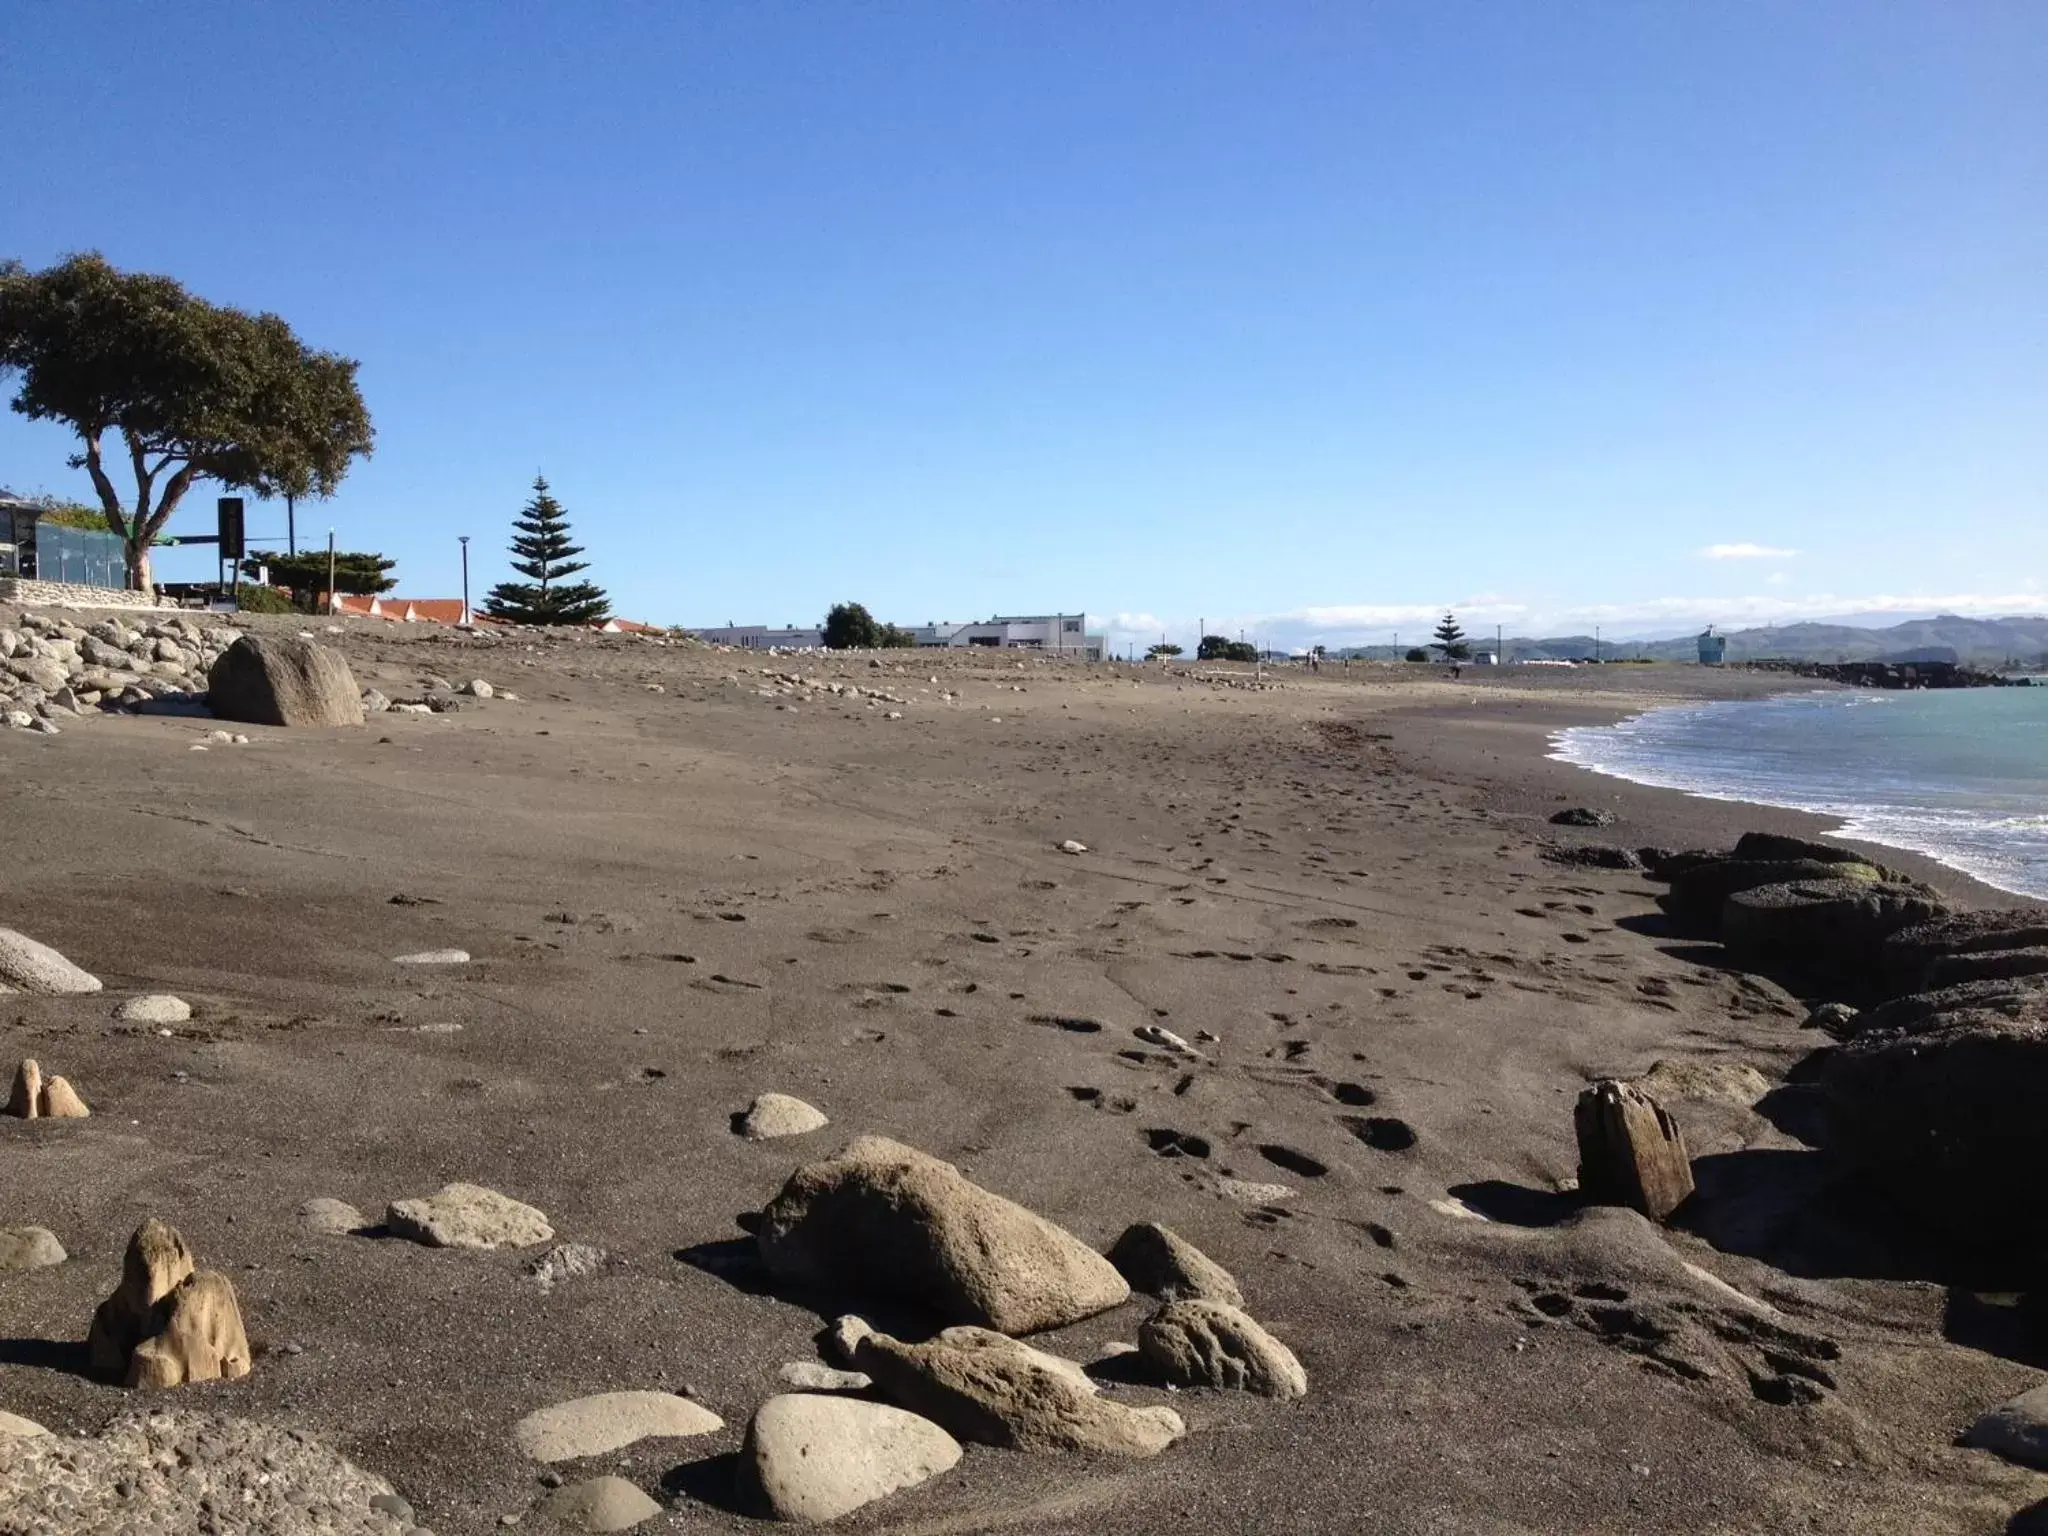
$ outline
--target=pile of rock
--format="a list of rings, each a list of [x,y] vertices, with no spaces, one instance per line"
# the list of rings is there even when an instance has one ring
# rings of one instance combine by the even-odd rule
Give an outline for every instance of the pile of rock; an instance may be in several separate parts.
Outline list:
[[[85,624],[29,612],[10,627],[0,627],[0,725],[54,733],[63,723],[97,711],[175,708],[198,713],[211,667],[240,633],[226,626],[204,625],[180,615],[136,624],[110,615]]]
[[[799,1362],[784,1369],[784,1380],[825,1390],[871,1388],[888,1402],[796,1392],[771,1398],[754,1414],[740,1460],[739,1496],[755,1512],[789,1520],[825,1520],[942,1473],[958,1461],[963,1440],[1034,1453],[1086,1452],[1133,1457],[1157,1456],[1186,1433],[1181,1417],[1166,1406],[1129,1406],[1104,1396],[1081,1364],[1038,1349],[1013,1336],[1064,1326],[1124,1303],[1136,1284],[1165,1303],[1141,1326],[1136,1354],[1160,1386],[1236,1389],[1284,1399],[1305,1393],[1307,1379],[1295,1355],[1242,1310],[1242,1294],[1228,1273],[1163,1226],[1133,1226],[1105,1257],[1038,1215],[975,1184],[948,1163],[885,1138],[865,1136],[830,1158],[798,1167],[764,1213],[756,1236],[762,1260],[775,1280],[815,1296],[853,1285],[866,1297],[910,1305],[948,1326],[923,1343],[899,1340],[849,1313],[836,1323],[831,1340],[845,1372]]]

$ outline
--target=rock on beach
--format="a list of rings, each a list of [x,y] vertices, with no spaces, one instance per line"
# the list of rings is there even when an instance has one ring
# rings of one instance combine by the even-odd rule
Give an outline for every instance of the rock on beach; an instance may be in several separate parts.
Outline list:
[[[756,1411],[739,1458],[738,1491],[742,1503],[764,1515],[784,1521],[822,1523],[951,1469],[963,1456],[959,1441],[928,1419],[892,1406],[850,1398],[786,1393],[769,1399]]]
[[[555,1232],[542,1211],[483,1186],[454,1181],[430,1196],[392,1202],[387,1209],[386,1225],[392,1234],[427,1246],[484,1249],[530,1246],[551,1240]]]
[[[966,1179],[955,1166],[886,1138],[867,1136],[855,1140],[837,1155],[797,1168],[764,1213],[757,1237],[761,1256],[770,1273],[783,1282],[828,1292],[856,1285],[866,1293],[913,1302],[949,1322],[979,1324],[1006,1333],[1026,1333],[1065,1325],[1119,1304],[1129,1297],[1129,1287],[1109,1261],[1054,1224]]]

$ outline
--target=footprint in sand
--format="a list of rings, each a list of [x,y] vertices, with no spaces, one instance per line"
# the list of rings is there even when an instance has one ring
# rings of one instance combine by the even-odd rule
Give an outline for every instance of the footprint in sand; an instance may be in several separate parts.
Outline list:
[[[1373,1090],[1354,1082],[1337,1082],[1327,1090],[1338,1103],[1353,1107],[1368,1107],[1377,1102],[1377,1095]]]
[[[1148,1128],[1142,1133],[1150,1149],[1160,1156],[1169,1158],[1186,1157],[1205,1159],[1210,1156],[1211,1146],[1207,1139],[1190,1133],[1183,1133],[1173,1128]]]
[[[1342,1117],[1342,1122],[1354,1137],[1375,1150],[1386,1152],[1401,1152],[1413,1148],[1417,1142],[1416,1132],[1405,1122],[1397,1118],[1380,1116],[1364,1117]]]
[[[1033,1015],[1030,1020],[1033,1024],[1055,1028],[1068,1032],[1082,1034],[1094,1034],[1102,1032],[1104,1027],[1100,1022],[1082,1017],[1051,1015]]]
[[[1266,1160],[1281,1168],[1304,1178],[1321,1178],[1330,1172],[1328,1165],[1298,1150],[1282,1144],[1260,1144],[1257,1149]]]

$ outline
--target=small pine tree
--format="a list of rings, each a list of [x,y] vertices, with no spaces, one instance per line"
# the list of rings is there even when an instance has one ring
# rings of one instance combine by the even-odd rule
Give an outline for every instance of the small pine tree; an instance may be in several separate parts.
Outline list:
[[[551,626],[583,625],[602,621],[609,616],[608,597],[597,585],[586,581],[563,584],[565,579],[588,569],[588,563],[575,560],[584,548],[571,544],[566,513],[551,495],[544,477],[536,476],[533,497],[515,523],[512,568],[530,581],[500,583],[490,591],[483,609],[489,617],[510,623]]]
[[[1435,630],[1433,644],[1443,652],[1445,661],[1461,661],[1470,658],[1470,647],[1463,632],[1453,614],[1447,613]]]

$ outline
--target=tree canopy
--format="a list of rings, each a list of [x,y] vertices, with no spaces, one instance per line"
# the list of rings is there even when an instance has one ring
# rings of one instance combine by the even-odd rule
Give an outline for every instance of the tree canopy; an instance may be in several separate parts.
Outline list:
[[[1176,644],[1165,642],[1160,642],[1149,647],[1147,653],[1148,659],[1161,659],[1177,657],[1183,654],[1183,648]]]
[[[1464,634],[1453,614],[1447,613],[1434,632],[1433,644],[1442,651],[1444,661],[1461,661],[1470,658],[1471,650]]]
[[[243,575],[253,581],[267,567],[270,584],[290,589],[296,596],[313,597],[329,590],[329,556],[325,550],[294,554],[274,554],[245,558],[241,567]],[[396,561],[373,552],[337,552],[333,558],[333,591],[354,595],[377,595],[392,590],[398,583],[389,573],[395,568]]]
[[[205,479],[259,496],[331,496],[355,459],[373,451],[373,428],[356,382],[356,361],[305,346],[281,317],[211,304],[169,277],[120,272],[98,254],[85,252],[38,272],[0,263],[0,376],[19,376],[12,409],[33,420],[61,421],[78,435],[81,451],[69,462],[88,471],[112,531],[125,541],[130,585],[150,588],[150,547],[194,483]],[[133,485],[125,500],[115,476]],[[126,462],[117,472],[109,456]]]
[[[1259,659],[1257,647],[1248,642],[1234,641],[1220,635],[1205,635],[1200,640],[1196,656],[1201,660],[1219,660],[1243,662],[1255,662]]]
[[[894,625],[877,621],[863,604],[853,602],[834,604],[828,612],[822,628],[822,639],[826,648],[835,650],[909,648],[915,645],[915,637],[909,632]]]
[[[488,594],[484,610],[490,617],[511,623],[546,626],[584,625],[605,620],[610,612],[607,594],[593,583],[564,581],[588,569],[588,563],[576,559],[585,549],[570,542],[569,524],[563,507],[552,497],[545,477],[536,475],[532,497],[514,523],[512,568],[529,581],[499,583]]]

